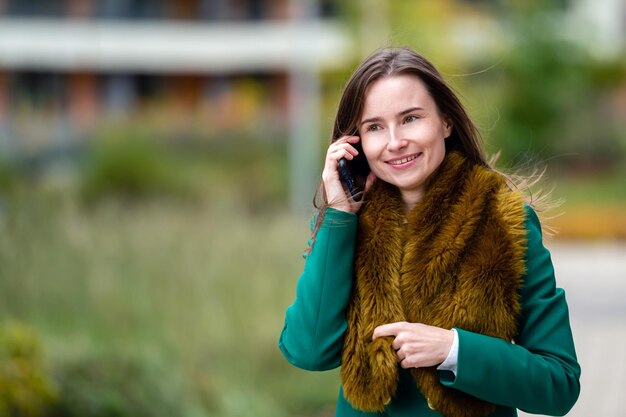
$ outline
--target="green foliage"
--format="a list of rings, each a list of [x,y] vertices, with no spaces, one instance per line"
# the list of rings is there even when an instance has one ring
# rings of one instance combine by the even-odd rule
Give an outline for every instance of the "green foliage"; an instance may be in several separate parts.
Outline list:
[[[15,188],[19,176],[14,166],[9,162],[1,158],[0,159],[0,196],[3,194],[10,194]]]
[[[35,417],[44,416],[57,399],[57,393],[52,381],[46,374],[43,367],[42,348],[39,340],[33,330],[19,322],[5,322],[0,328],[0,416],[25,417]]]
[[[12,279],[0,279],[0,313],[26,318],[45,331],[46,349],[59,388],[61,405],[75,397],[86,403],[90,391],[120,399],[114,385],[123,382],[104,365],[96,364],[101,360],[140,386],[133,389],[158,396],[162,380],[178,398],[179,416],[283,417],[329,406],[337,398],[337,374],[307,374],[286,363],[276,346],[286,307],[293,299],[295,280],[300,272],[308,232],[307,219],[291,217],[285,209],[260,210],[252,217],[247,207],[231,200],[208,200],[186,204],[167,199],[128,205],[109,200],[97,202],[88,209],[70,197],[60,199],[58,190],[39,189],[28,195],[19,195],[7,221],[0,224],[0,274]],[[124,410],[132,409],[134,398],[123,397]],[[72,385],[72,379],[87,380],[85,389]],[[88,363],[101,370],[87,375]]]
[[[185,181],[184,174],[184,166],[178,165],[166,147],[156,139],[151,139],[146,133],[122,130],[109,133],[105,132],[101,137],[97,137],[85,163],[82,178],[82,193],[86,201],[90,203],[100,199],[112,196],[129,200],[148,197],[161,196],[188,196],[190,191]]]
[[[57,379],[60,391],[60,401],[52,416],[76,417],[167,417],[186,415],[188,407],[181,389],[180,381],[175,373],[163,370],[158,364],[149,362],[144,358],[133,358],[117,354],[113,355],[74,358],[68,362],[57,366]]]
[[[149,132],[123,127],[111,132],[104,132],[93,139],[93,145],[84,161],[80,177],[82,198],[89,204],[108,199],[137,202],[157,198],[195,201],[209,196],[213,199],[236,199],[245,207],[255,211],[287,202],[287,153],[284,139],[271,139],[226,134],[218,138],[191,138],[183,142],[172,142],[157,136],[150,138]]]
[[[502,102],[499,106],[501,118],[492,137],[494,142],[502,147],[504,160],[519,162],[529,158],[544,158],[562,154],[576,154],[577,159],[583,158],[602,166],[608,162],[614,165],[622,158],[618,144],[615,121],[611,121],[601,103],[607,99],[603,85],[615,83],[619,77],[615,77],[604,63],[596,62],[579,47],[569,42],[560,40],[547,30],[540,33],[528,32],[524,37],[520,36],[518,46],[503,66]]]
[[[287,201],[288,173],[287,149],[284,143],[264,143],[251,138],[239,137],[232,137],[231,140],[223,140],[218,143],[211,143],[202,150],[203,180],[206,184],[205,189],[216,199],[236,200],[250,212],[259,212],[278,205],[283,205]]]
[[[483,88],[488,84],[497,85],[496,101],[499,117],[495,129],[487,136],[492,150],[501,150],[503,162],[516,165],[531,160],[542,160],[557,157],[551,164],[559,164],[571,167],[587,166],[596,170],[616,168],[626,156],[625,130],[618,115],[610,111],[611,92],[619,86],[626,74],[626,62],[618,60],[604,60],[594,57],[581,46],[571,41],[564,40],[558,32],[558,28],[552,27],[539,16],[511,22],[511,29],[516,40],[515,46],[505,60],[494,70],[484,74],[483,81],[478,88]],[[477,90],[468,94],[478,94]]]

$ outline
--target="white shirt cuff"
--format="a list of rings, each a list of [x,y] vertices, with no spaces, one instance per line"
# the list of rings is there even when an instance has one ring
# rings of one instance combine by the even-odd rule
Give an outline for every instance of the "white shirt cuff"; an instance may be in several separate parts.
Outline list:
[[[436,369],[439,370],[445,370],[453,372],[456,378],[458,355],[458,343],[459,345],[458,334],[455,329],[451,329],[454,333],[454,340],[447,357]]]

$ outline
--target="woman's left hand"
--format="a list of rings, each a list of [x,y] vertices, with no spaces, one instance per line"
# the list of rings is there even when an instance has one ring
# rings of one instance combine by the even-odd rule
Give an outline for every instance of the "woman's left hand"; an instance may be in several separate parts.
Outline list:
[[[384,336],[393,336],[394,340],[392,346],[396,353],[399,361],[402,368],[414,368],[435,366],[441,364],[447,357],[454,340],[454,331],[419,323],[397,322],[379,326],[374,330],[372,340]]]

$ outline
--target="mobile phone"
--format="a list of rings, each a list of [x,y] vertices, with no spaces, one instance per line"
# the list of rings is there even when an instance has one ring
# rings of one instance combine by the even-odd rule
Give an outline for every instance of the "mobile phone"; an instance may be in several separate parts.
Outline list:
[[[360,142],[353,145],[358,151],[360,153],[350,161],[342,157],[338,162],[338,169],[341,180],[348,190],[353,200],[358,202],[362,199],[365,183],[370,170],[362,150]]]

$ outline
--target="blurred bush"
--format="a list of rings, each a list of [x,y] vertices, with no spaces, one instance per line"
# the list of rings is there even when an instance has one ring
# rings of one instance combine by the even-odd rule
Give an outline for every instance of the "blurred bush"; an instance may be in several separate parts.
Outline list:
[[[161,417],[184,416],[203,417],[216,406],[216,400],[209,386],[205,383],[200,388],[187,386],[176,368],[164,366],[162,362],[146,357],[111,351],[103,354],[93,350],[73,355],[68,359],[57,359],[51,363],[52,373],[44,366],[42,344],[34,331],[22,323],[11,321],[0,326],[0,417]]]
[[[34,417],[45,416],[51,407],[57,400],[57,392],[53,383],[44,370],[42,355],[42,349],[39,339],[32,329],[20,323],[11,321],[0,326],[0,416],[25,417]]]
[[[186,415],[190,404],[182,393],[180,381],[174,372],[168,372],[161,366],[145,358],[131,357],[120,354],[92,355],[73,359],[57,365],[55,373],[60,393],[59,402],[51,416],[76,417],[167,417]]]
[[[102,133],[96,137],[83,165],[82,182],[82,195],[89,204],[106,197],[118,197],[126,200],[154,196],[172,196],[181,197],[190,196],[191,191],[184,177],[185,172],[181,165],[177,163],[163,144],[157,140],[149,137],[149,133],[145,132],[122,129]]]
[[[81,165],[82,169],[78,177],[82,197],[89,205],[109,197],[127,201],[135,201],[150,198],[168,198],[195,201],[202,199],[233,199],[252,211],[283,204],[287,201],[287,164],[285,140],[268,140],[264,138],[232,134],[218,138],[190,137],[183,141],[175,141],[146,129],[142,130],[126,126],[119,126],[114,130],[101,132],[94,137],[86,151]]]
[[[284,138],[269,140],[257,137],[231,135],[197,145],[196,153],[202,155],[202,162],[205,167],[202,180],[212,199],[229,199],[237,202],[250,213],[286,205],[287,200],[288,180],[287,140]]]
[[[20,175],[15,165],[10,161],[1,157],[0,158],[0,203],[3,196],[7,195],[10,196],[14,192],[19,180]]]
[[[505,62],[501,70],[502,80],[499,84],[500,102],[499,106],[500,118],[494,132],[490,135],[492,143],[502,150],[503,158],[514,163],[524,162],[529,157],[533,159],[543,159],[561,155],[567,156],[559,162],[595,170],[604,170],[613,168],[626,158],[626,147],[624,141],[624,127],[619,117],[611,112],[609,106],[611,95],[624,81],[626,74],[626,64],[616,60],[600,60],[592,56],[576,44],[563,40],[548,27],[541,32],[519,29],[517,46]]]

